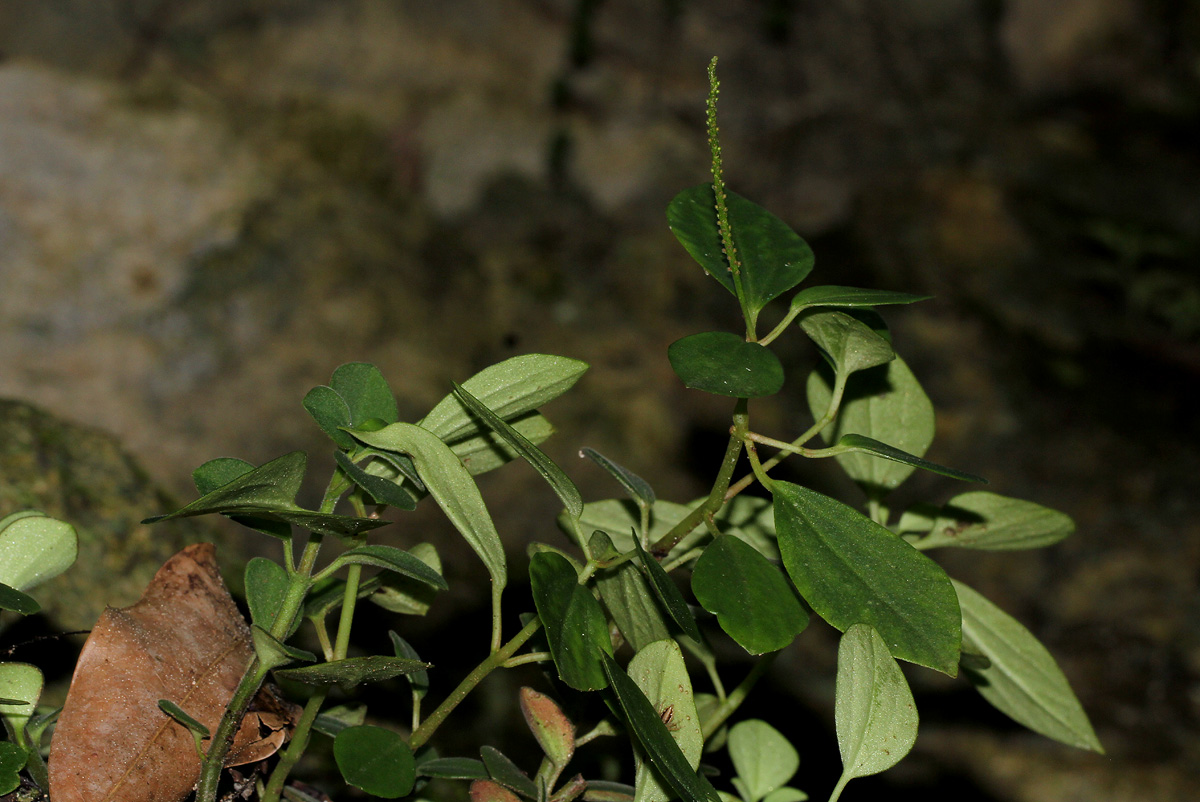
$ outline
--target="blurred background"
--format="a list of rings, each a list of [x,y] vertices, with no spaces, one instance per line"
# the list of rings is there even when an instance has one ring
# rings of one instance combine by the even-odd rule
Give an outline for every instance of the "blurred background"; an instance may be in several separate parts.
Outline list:
[[[736,307],[672,239],[663,212],[672,195],[709,177],[703,121],[707,60],[718,55],[727,183],[793,225],[818,255],[811,281],[934,294],[934,300],[885,312],[898,347],[938,407],[938,435],[929,458],[989,477],[994,492],[1035,500],[1073,515],[1079,532],[1059,546],[1035,553],[938,554],[944,565],[1027,624],[1059,658],[1109,753],[1077,753],[1006,724],[961,684],[910,671],[924,723],[915,753],[880,780],[852,783],[846,799],[963,793],[984,801],[1200,799],[1200,417],[1200,4],[1191,0],[726,0],[0,0],[0,397],[0,514],[35,505],[79,525],[91,552],[56,596],[58,623],[85,628],[101,605],[131,603],[161,557],[195,536],[232,537],[205,524],[150,531],[136,521],[191,497],[190,470],[215,455],[260,462],[301,447],[326,468],[329,448],[298,403],[342,361],[375,361],[392,383],[404,418],[416,420],[458,380],[507,356],[538,350],[587,360],[593,367],[575,391],[545,409],[560,431],[546,447],[596,500],[619,490],[575,452],[587,444],[652,480],[660,496],[682,502],[705,492],[727,435],[729,404],[682,388],[665,361],[665,346],[687,333],[735,325]],[[756,705],[801,744],[800,786],[819,798],[839,773],[832,735],[832,635],[814,626],[777,664]],[[437,542],[456,591],[412,630],[414,643],[448,625],[487,632],[485,574],[430,509],[393,528],[392,543]],[[484,477],[483,489],[520,575],[525,541],[557,542],[554,497],[525,465]],[[789,437],[809,423],[802,381],[816,357],[800,336],[779,342],[793,375],[782,393],[754,409],[756,430]],[[497,681],[476,734],[533,742],[513,730],[514,681]],[[788,476],[857,502],[854,488],[828,463],[788,467]],[[964,489],[936,476],[914,476],[897,497],[941,502]],[[386,649],[383,619],[364,643]]]

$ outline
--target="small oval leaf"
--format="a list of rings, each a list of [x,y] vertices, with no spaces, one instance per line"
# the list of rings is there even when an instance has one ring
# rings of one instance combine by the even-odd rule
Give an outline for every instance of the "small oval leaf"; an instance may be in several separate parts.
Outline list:
[[[728,736],[728,750],[733,765],[747,792],[746,802],[756,802],[780,788],[792,778],[799,766],[799,755],[789,741],[767,722],[757,719],[741,721],[731,729]]]
[[[560,770],[570,761],[575,749],[575,729],[574,725],[551,698],[528,687],[521,687],[519,694],[520,707],[526,722],[543,751],[553,764]]]
[[[377,367],[371,363],[355,362],[341,365],[333,373],[330,386],[344,401],[350,413],[351,425],[358,426],[372,419],[382,420],[385,424],[398,421],[398,411],[395,399],[386,381]]]
[[[411,750],[400,735],[389,730],[369,725],[347,727],[338,733],[334,741],[334,756],[341,774],[347,783],[375,796],[390,799],[405,796],[411,792],[415,781],[415,761]]]
[[[687,387],[723,396],[749,398],[769,396],[779,392],[784,383],[784,371],[779,359],[767,348],[757,343],[748,342],[730,332],[706,332],[685,337],[673,343],[668,350],[668,357],[674,371]]]

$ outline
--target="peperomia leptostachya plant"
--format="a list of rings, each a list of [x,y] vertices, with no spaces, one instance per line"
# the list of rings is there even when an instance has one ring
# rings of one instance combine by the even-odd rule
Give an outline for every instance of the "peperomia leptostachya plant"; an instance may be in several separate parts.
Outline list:
[[[314,733],[332,738],[333,755],[345,781],[370,795],[393,799],[422,793],[431,778],[469,780],[473,802],[664,802],[675,797],[692,802],[795,802],[809,797],[793,783],[800,757],[784,735],[765,720],[735,720],[753,686],[816,615],[842,634],[837,659],[835,722],[844,771],[827,799],[836,800],[851,779],[884,771],[904,757],[917,737],[917,710],[898,660],[968,679],[992,705],[1040,734],[1096,752],[1101,745],[1053,658],[1026,629],[971,588],[948,577],[928,553],[940,548],[1023,549],[1053,544],[1073,531],[1069,517],[1038,505],[975,489],[955,496],[940,507],[889,508],[890,493],[917,468],[975,484],[982,478],[924,460],[934,432],[933,405],[899,355],[877,308],[923,300],[912,294],[831,285],[805,286],[815,260],[809,246],[779,218],[724,187],[717,125],[715,59],[709,71],[708,131],[712,152],[712,181],[682,192],[668,205],[668,224],[686,250],[738,302],[745,330],[691,334],[670,346],[667,357],[686,387],[733,399],[729,439],[708,495],[686,504],[658,498],[652,484],[590,448],[580,452],[611,476],[619,498],[585,501],[572,479],[538,447],[553,431],[539,409],[575,385],[588,366],[568,357],[535,354],[509,359],[466,379],[420,420],[401,422],[389,384],[372,364],[347,363],[302,403],[336,447],[334,468],[318,510],[294,503],[308,463],[298,451],[258,466],[234,459],[212,460],[194,472],[199,499],[161,519],[218,513],[282,543],[282,561],[254,558],[244,573],[254,651],[217,727],[210,732],[173,699],[161,699],[162,714],[189,728],[202,755],[197,802],[218,800],[228,753],[251,700],[269,677],[309,687],[290,742],[259,785],[234,788],[243,798],[315,800],[288,778]],[[403,638],[404,616],[424,614],[446,586],[436,548],[423,543],[404,549],[371,541],[384,509],[412,510],[429,496],[484,564],[490,577],[491,634],[474,669],[453,689],[437,687],[436,654]],[[516,701],[545,759],[529,774],[492,745],[481,744],[478,756],[439,756],[432,739],[461,703],[493,670],[541,662],[558,678],[551,694],[599,694],[609,712],[580,732],[551,695],[525,688]],[[534,467],[563,505],[558,521],[567,543],[530,545],[527,569],[532,591],[519,630],[506,632],[502,612],[511,564],[474,477],[519,457]],[[752,426],[753,401],[782,391],[785,368],[770,347],[781,336],[811,339],[821,359],[804,386],[811,427],[780,436]],[[863,511],[770,473],[791,456],[831,460],[863,489]],[[590,779],[568,771],[576,751],[622,731],[633,747],[624,784]],[[397,614],[392,655],[351,655],[349,633],[364,599]],[[402,713],[332,703],[336,692],[400,676],[410,684],[411,706]],[[709,643],[725,637],[759,659],[734,685]],[[701,760],[726,748],[736,775],[716,788]],[[760,312],[790,294],[787,310],[770,332],[759,333]],[[330,538],[347,546],[331,560],[320,560]],[[319,646],[319,655],[294,645],[303,636]],[[677,581],[690,578],[690,600]]]

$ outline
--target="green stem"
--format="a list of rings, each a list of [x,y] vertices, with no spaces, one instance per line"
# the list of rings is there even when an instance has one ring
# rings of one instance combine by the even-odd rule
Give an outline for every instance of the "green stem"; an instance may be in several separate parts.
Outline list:
[[[307,748],[312,727],[329,690],[321,689],[308,699],[298,722],[292,738],[286,750],[282,754],[278,763],[273,771],[262,796],[260,802],[278,802],[288,775]]]
[[[732,691],[718,707],[711,718],[705,722],[702,732],[703,738],[706,742],[738,708],[742,704],[752,688],[763,675],[777,656],[779,652],[771,652],[760,658],[740,684]]]
[[[531,621],[507,643],[493,652],[475,668],[425,720],[410,738],[409,745],[414,751],[423,746],[449,715],[486,676],[509,660],[513,655],[541,626],[541,620],[536,618]]]
[[[843,773],[832,792],[828,802],[837,802],[842,792],[852,777],[847,773]]]

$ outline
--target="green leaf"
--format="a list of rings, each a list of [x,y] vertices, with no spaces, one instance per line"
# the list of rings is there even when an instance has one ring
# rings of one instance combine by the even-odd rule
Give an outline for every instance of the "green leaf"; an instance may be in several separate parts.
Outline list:
[[[311,389],[303,399],[302,404],[319,426],[341,449],[349,450],[355,447],[355,441],[342,428],[353,426],[352,416],[346,401],[334,390],[327,386],[319,386]]]
[[[389,730],[369,725],[345,728],[334,739],[334,756],[340,772],[347,783],[375,796],[388,799],[403,797],[412,791],[415,781],[416,771],[413,753],[400,735]]]
[[[357,362],[340,365],[333,373],[330,386],[344,401],[350,413],[351,425],[357,427],[369,420],[378,419],[390,424],[399,420],[396,401],[386,381],[377,367],[368,363]]]
[[[40,611],[40,604],[32,597],[4,583],[0,583],[0,610],[10,610],[23,615],[33,615]]]
[[[1046,649],[1026,628],[967,585],[954,580],[962,611],[964,648],[984,656],[990,661],[990,667],[965,669],[964,673],[989,703],[1024,726],[1047,737],[1075,747],[1103,753],[1103,749],[1082,707],[1057,663]]]
[[[917,548],[924,549],[948,546],[994,550],[1028,549],[1044,547],[1058,542],[1072,533],[1075,527],[1071,518],[1065,514],[1038,504],[983,491],[977,491],[959,495],[951,499],[942,509],[929,529],[929,535],[913,543]]]
[[[763,802],[804,802],[809,799],[809,795],[801,790],[791,787],[783,787],[772,792],[764,798]]]
[[[341,731],[350,727],[362,725],[365,720],[367,709],[366,705],[361,703],[334,706],[321,711],[314,720],[313,729],[329,737],[334,737]]]
[[[26,724],[34,713],[42,692],[44,682],[41,670],[31,664],[15,662],[0,663],[0,698],[13,701],[0,704],[0,714],[13,732],[24,732]]]
[[[762,654],[784,648],[808,625],[808,616],[779,569],[770,563],[754,548],[733,535],[721,535],[705,548],[693,571],[691,583],[693,592],[703,608],[717,615],[719,624],[726,633],[751,654]]]
[[[341,607],[344,601],[346,581],[326,576],[312,585],[305,599],[304,617],[322,619],[335,609]],[[381,578],[394,575],[381,574],[359,583],[357,598],[363,598],[378,591]],[[420,587],[433,592],[429,587],[422,584]]]
[[[573,757],[575,750],[575,727],[553,699],[528,687],[521,687],[519,694],[520,707],[527,725],[552,765],[560,771]]]
[[[627,672],[666,725],[667,730],[692,769],[697,768],[703,749],[703,738],[691,684],[680,648],[673,640],[661,640],[639,650],[630,661]],[[636,754],[635,802],[665,802],[673,796],[660,782],[658,777],[641,755]]]
[[[358,466],[342,450],[334,453],[337,464],[356,485],[364,490],[376,503],[390,506],[408,511],[415,510],[417,499],[408,490],[392,480],[371,474]]]
[[[845,395],[837,420],[821,434],[825,442],[835,442],[847,433],[861,434],[917,457],[923,457],[934,437],[934,414],[933,405],[902,358],[898,357],[885,365],[858,373],[849,378]],[[872,496],[881,497],[899,485],[915,469],[910,465],[877,459],[869,454],[842,454],[836,458],[844,470]],[[814,418],[821,419],[829,406],[832,382],[823,371],[815,371],[809,378],[807,386],[808,402]]]
[[[659,604],[655,600],[643,573],[631,562],[626,562],[597,573],[595,583],[606,608],[621,634],[635,651],[642,649],[651,643],[669,638],[670,634]]]
[[[324,687],[335,685],[351,686],[382,681],[428,669],[430,665],[421,661],[380,655],[347,658],[297,668],[283,669],[276,673],[283,678],[309,685]]]
[[[845,631],[839,646],[835,701],[835,721],[843,772],[834,795],[851,779],[881,772],[893,766],[909,752],[917,738],[918,718],[915,703],[904,676],[879,633],[867,624],[856,624]]]
[[[741,281],[747,305],[753,317],[771,300],[800,283],[812,269],[815,260],[811,249],[788,225],[762,207],[735,193],[726,191],[726,201],[734,242],[741,268]],[[671,201],[667,211],[668,222],[677,239],[705,270],[731,292],[735,292],[717,224],[714,193],[711,184],[706,183],[681,192]]]
[[[420,661],[419,655],[409,642],[393,631],[389,630],[389,637],[393,645],[395,657],[416,661]],[[405,675],[418,699],[423,698],[429,689],[429,676],[426,670],[422,669]]]
[[[247,563],[244,574],[244,582],[246,598],[252,622],[269,631],[273,625],[288,590],[289,580],[286,569],[274,561],[261,557],[254,557]]]
[[[604,615],[599,603],[585,587],[579,585],[576,571],[566,559],[552,552],[540,552],[531,557],[529,570],[535,606],[544,626],[551,653],[563,681],[577,690],[596,690],[606,686],[605,674],[599,662],[601,654],[611,653],[611,644]]]
[[[71,525],[38,513],[12,515],[0,521],[0,582],[18,591],[26,591],[60,574],[73,564],[77,556],[77,536]]]
[[[448,589],[448,585],[442,576],[421,559],[399,548],[383,545],[365,545],[348,550],[337,557],[331,566],[341,567],[350,564],[358,564],[378,567],[413,579],[438,589]]]
[[[643,754],[664,781],[687,802],[719,802],[719,796],[709,781],[696,773],[689,760],[672,737],[661,717],[634,680],[625,674],[617,663],[606,653],[601,653],[601,660],[604,673],[614,693],[619,707]]]
[[[639,506],[644,507],[653,507],[656,497],[652,488],[645,480],[622,466],[612,461],[593,449],[586,447],[580,451],[580,456],[590,459],[606,471],[621,484]]]
[[[616,548],[624,553],[634,549],[632,532],[640,526],[639,510],[633,502],[623,499],[610,499],[586,504],[578,525],[585,531],[601,530],[608,534]],[[659,499],[651,508],[650,527],[647,540],[652,543],[661,538],[690,512],[691,507]],[[707,536],[707,531],[701,523],[671,550],[669,557],[673,557],[692,547],[698,540]],[[569,534],[571,530],[560,515],[559,527]]]
[[[538,795],[537,787],[531,779],[523,772],[508,758],[497,749],[489,746],[483,746],[480,750],[480,755],[491,779],[503,786],[529,799],[536,799]]]
[[[487,779],[489,775],[482,761],[471,758],[456,757],[433,759],[422,763],[417,770],[418,775],[432,778],[455,779]]]
[[[507,788],[490,779],[472,781],[469,787],[469,795],[471,802],[520,802],[520,798]]]
[[[455,384],[455,393],[461,402],[528,462],[546,481],[560,498],[568,514],[577,518],[582,513],[583,505],[582,498],[576,486],[564,472],[548,456],[460,385]]]
[[[986,484],[987,480],[979,476],[931,462],[907,453],[887,444],[859,434],[847,434],[838,439],[836,446],[851,451],[869,454],[925,470],[959,480]]]
[[[668,350],[668,358],[674,371],[687,387],[723,396],[753,398],[773,395],[783,387],[784,371],[779,359],[767,348],[757,343],[748,342],[730,332],[706,332],[685,337],[671,344]]]
[[[284,643],[257,624],[253,624],[251,628],[251,637],[255,652],[260,662],[269,670],[294,662],[314,662],[318,658],[315,654]]]
[[[877,629],[895,657],[953,675],[957,673],[961,635],[961,619],[953,586],[941,568],[895,534],[844,504],[814,491],[779,480],[773,486],[776,524],[783,563],[797,589],[815,612],[841,632],[858,623],[868,623]]]
[[[772,499],[752,496],[743,493],[737,496],[719,510],[714,516],[718,529],[742,540],[752,547],[770,561],[778,563],[780,559],[775,526]],[[702,498],[695,503],[702,503]]]
[[[228,457],[223,457],[207,461],[195,469],[192,474],[193,483],[201,496],[208,494],[255,470],[255,466],[251,463],[240,459]]]
[[[507,583],[506,561],[501,541],[477,487],[471,476],[453,452],[433,433],[419,426],[406,423],[396,423],[374,432],[352,431],[356,438],[372,447],[409,454],[427,488],[443,512],[480,558],[489,572],[493,583],[493,592],[498,593]]]
[[[588,787],[583,798],[586,802],[632,802],[635,789],[631,786],[621,783],[592,780],[588,780]]]
[[[701,640],[701,634],[682,594],[658,561],[646,553],[638,540],[634,537],[634,544],[653,591],[672,620],[689,637],[697,641]]]
[[[928,299],[933,296],[907,294],[899,292],[829,285],[824,285],[805,288],[792,297],[790,308],[791,312],[798,312],[811,307],[834,307],[855,308],[872,307],[895,304],[907,304]]]
[[[897,357],[889,341],[849,314],[827,310],[816,310],[808,313],[800,318],[799,325],[818,346],[824,356],[835,369],[835,373],[848,375],[858,371],[886,364]]]
[[[200,739],[211,737],[211,732],[208,727],[191,716],[173,701],[166,699],[159,699],[157,704],[160,710],[183,726]]]
[[[503,419],[509,420],[535,409],[569,390],[589,367],[586,363],[565,357],[540,354],[531,354],[511,358],[486,368],[462,383],[463,388]],[[452,393],[437,404],[418,424],[446,441],[451,442],[473,436],[481,431],[480,422],[463,404],[459,398]]]
[[[392,612],[409,615],[426,615],[436,594],[436,589],[424,583],[396,574],[389,573],[376,578],[381,580],[372,590],[369,600],[376,605]],[[428,543],[419,543],[409,550],[409,554],[423,562],[440,575],[442,574],[442,566],[440,558],[434,546]]]
[[[451,449],[472,475],[478,475],[495,469],[520,456],[517,451],[491,430],[464,439],[456,440],[449,443]],[[537,445],[548,439],[556,431],[549,420],[537,412],[529,412],[508,421],[511,427],[533,444]]]
[[[20,786],[20,778],[19,773],[25,766],[28,759],[28,753],[15,743],[3,740],[0,744],[0,795],[8,795]]]
[[[757,719],[741,721],[731,729],[728,736],[728,749],[731,760],[746,792],[745,802],[757,802],[782,786],[792,778],[799,766],[799,755],[787,739],[767,722]]]

